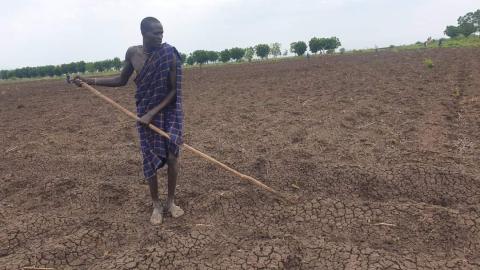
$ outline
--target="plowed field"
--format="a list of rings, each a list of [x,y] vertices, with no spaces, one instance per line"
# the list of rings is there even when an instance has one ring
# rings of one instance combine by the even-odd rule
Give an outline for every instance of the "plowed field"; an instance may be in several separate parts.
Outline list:
[[[309,59],[277,61],[187,69],[184,80],[185,142],[284,193],[298,197],[298,204],[284,204],[235,176],[185,151],[181,152],[181,168],[177,190],[177,202],[187,213],[178,219],[166,217],[163,225],[155,227],[148,223],[152,209],[147,185],[143,183],[140,150],[134,122],[89,92],[57,80],[49,80],[0,84],[0,269],[19,269],[30,266],[61,269],[480,269],[480,49],[441,49],[437,50],[313,57]],[[134,84],[121,88],[97,88],[134,112]],[[159,173],[162,198],[166,195],[166,174],[163,168]],[[425,58],[431,58],[435,66],[430,69],[423,64]]]

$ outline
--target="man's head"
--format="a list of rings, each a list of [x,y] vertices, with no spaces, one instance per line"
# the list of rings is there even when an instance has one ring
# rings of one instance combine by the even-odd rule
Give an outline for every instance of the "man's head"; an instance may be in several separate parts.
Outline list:
[[[160,46],[162,42],[163,36],[163,27],[159,20],[153,17],[145,17],[141,22],[141,26],[140,24],[141,31],[143,38],[143,42],[144,46],[151,49]]]

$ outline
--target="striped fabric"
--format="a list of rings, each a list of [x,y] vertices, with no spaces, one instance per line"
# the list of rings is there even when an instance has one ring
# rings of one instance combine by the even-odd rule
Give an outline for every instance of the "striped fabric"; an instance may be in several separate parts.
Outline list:
[[[169,152],[179,156],[179,147],[183,142],[182,138],[183,124],[182,95],[182,72],[181,59],[177,49],[164,42],[162,46],[154,50],[146,61],[144,66],[141,71],[135,79],[137,90],[135,95],[137,112],[137,116],[140,117],[158,105],[167,95],[169,91],[169,72],[174,54],[176,57],[176,75],[177,81],[176,94],[176,98],[152,119],[151,123],[169,134],[171,138],[170,141],[142,124],[137,123],[137,129],[139,133],[141,150],[143,158],[143,170],[145,178],[149,178],[155,175],[157,170],[162,167],[166,162]]]

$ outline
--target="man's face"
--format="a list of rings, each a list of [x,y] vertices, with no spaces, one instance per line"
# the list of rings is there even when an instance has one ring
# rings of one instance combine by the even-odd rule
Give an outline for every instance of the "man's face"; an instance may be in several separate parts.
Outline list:
[[[144,45],[150,47],[157,47],[161,45],[162,44],[163,34],[163,27],[161,23],[153,22],[152,22],[149,29],[143,33],[142,32]]]

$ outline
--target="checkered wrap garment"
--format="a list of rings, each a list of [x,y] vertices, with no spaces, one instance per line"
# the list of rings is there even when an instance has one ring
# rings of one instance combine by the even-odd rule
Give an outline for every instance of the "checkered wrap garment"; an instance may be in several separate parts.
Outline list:
[[[155,175],[157,170],[165,165],[169,151],[177,156],[179,155],[179,146],[183,143],[182,138],[183,122],[182,99],[181,82],[182,84],[182,75],[181,58],[176,48],[164,42],[160,47],[154,50],[150,56],[145,62],[144,66],[135,79],[137,90],[135,95],[136,103],[137,116],[140,117],[158,105],[168,95],[169,72],[174,54],[176,57],[176,96],[173,101],[154,117],[151,123],[169,134],[172,140],[169,140],[145,126],[137,122],[137,128],[139,133],[141,150],[143,158],[143,170],[145,178],[149,178]]]

